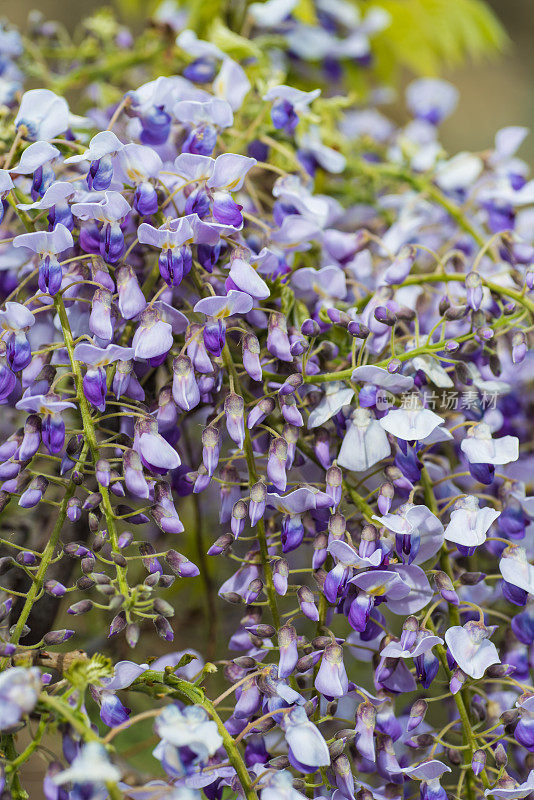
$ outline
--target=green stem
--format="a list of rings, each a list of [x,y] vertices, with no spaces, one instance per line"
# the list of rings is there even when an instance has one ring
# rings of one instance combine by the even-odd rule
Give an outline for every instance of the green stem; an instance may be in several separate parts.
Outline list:
[[[29,796],[27,792],[23,788],[21,784],[19,774],[15,772],[12,778],[10,787],[12,800],[28,800]],[[17,753],[15,747],[13,734],[4,734],[2,737],[2,745],[6,758],[10,761],[15,761],[17,758]]]
[[[390,164],[374,164],[363,160],[358,162],[357,169],[370,177],[378,176],[406,183],[419,192],[426,194],[445,210],[454,219],[458,226],[472,237],[480,247],[484,247],[484,240],[480,232],[476,230],[464,214],[461,208],[449,198],[434,184],[427,179],[407,171],[401,167]]]
[[[45,580],[47,571],[54,554],[67,514],[68,503],[75,491],[76,485],[71,477],[59,509],[56,521],[48,542],[42,554],[39,568],[33,579],[27,594],[25,602],[10,639],[11,644],[18,644],[27,620],[33,607],[39,596]],[[73,474],[83,467],[88,453],[88,443],[85,442],[77,462],[76,466],[73,470]],[[0,670],[5,669],[9,663],[9,658],[4,658],[0,663]]]
[[[266,593],[274,625],[278,630],[281,623],[277,602],[277,598],[270,561],[266,532],[263,517],[257,523],[258,538],[260,549],[260,554],[265,582]],[[258,479],[250,434],[247,426],[245,426],[245,435],[244,450],[248,471],[250,486],[254,485]],[[238,394],[242,394],[238,375],[227,342],[222,353],[225,364],[233,380],[235,390]]]
[[[221,718],[210,700],[206,698],[202,689],[184,680],[177,677],[171,672],[159,672],[148,670],[134,682],[130,688],[135,690],[136,688],[162,684],[171,688],[172,694],[184,702],[201,705],[215,722],[229,760],[236,772],[247,800],[257,800],[257,795],[252,785],[247,768],[240,751],[234,740],[225,727]]]
[[[99,450],[94,421],[92,417],[90,407],[83,390],[83,377],[80,365],[74,357],[74,341],[63,299],[60,295],[56,295],[54,302],[62,328],[63,335],[74,378],[82,421],[83,429],[94,463],[98,462]],[[102,498],[101,505],[105,518],[111,546],[114,553],[120,554],[116,524],[108,487],[99,484],[99,491]],[[126,569],[116,564],[116,571],[119,590],[126,599],[129,595],[129,589],[126,577]]]
[[[56,93],[60,95],[73,88],[83,84],[105,79],[113,75],[119,75],[131,67],[148,62],[164,51],[165,47],[161,41],[157,41],[155,46],[150,47],[146,46],[142,47],[137,46],[132,50],[115,54],[100,62],[70,70],[67,75],[55,78],[51,82],[51,86]]]
[[[465,282],[465,275],[441,273],[428,273],[408,276],[399,286],[401,287],[429,283]],[[482,282],[491,292],[502,295],[521,305],[534,317],[534,301],[521,292],[508,287],[504,287],[482,278]],[[351,367],[346,369],[334,372],[315,375],[304,375],[304,383],[315,384],[350,379],[354,369]],[[420,347],[397,354],[396,358],[402,362],[419,355],[430,354],[443,351],[444,347],[444,342],[438,342]],[[472,333],[460,337],[456,337],[456,341],[462,342],[474,338]],[[377,362],[376,366],[386,367],[391,359],[390,358]]]
[[[474,775],[472,771],[472,758],[474,753],[478,748],[472,728],[472,723],[469,713],[469,696],[467,690],[463,689],[455,694],[453,696],[462,724],[465,744],[467,745],[465,760],[467,789],[470,800],[474,799]],[[434,494],[430,477],[425,466],[422,470],[422,482],[424,490],[426,504],[435,515],[438,510],[438,505]],[[453,569],[445,542],[440,555],[440,566],[453,583],[454,579]],[[450,683],[451,673],[448,666],[446,651],[443,645],[436,645],[436,651]],[[460,614],[456,605],[448,603],[450,620],[453,626],[461,626]],[[490,784],[485,768],[481,773],[481,778],[485,788],[489,788]],[[435,628],[431,620],[428,620],[428,627],[435,632]]]
[[[79,733],[86,742],[97,742],[101,744],[105,747],[100,736],[92,729],[89,723],[84,721],[83,717],[72,708],[59,697],[43,692],[39,698],[42,703],[55,712],[63,719],[70,724],[71,727]],[[105,783],[109,794],[110,800],[121,800],[124,796],[118,787],[116,783],[109,781]]]
[[[17,768],[27,761],[28,759],[39,746],[46,729],[47,724],[47,720],[41,718],[34,738],[20,755],[11,761],[6,766],[6,772],[15,772]]]

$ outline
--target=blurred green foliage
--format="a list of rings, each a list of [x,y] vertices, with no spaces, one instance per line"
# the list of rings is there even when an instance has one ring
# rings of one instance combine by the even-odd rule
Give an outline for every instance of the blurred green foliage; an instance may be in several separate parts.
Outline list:
[[[500,52],[508,42],[504,28],[488,4],[482,0],[375,0],[352,0],[362,15],[372,8],[381,8],[389,14],[391,21],[388,27],[373,39],[373,49],[376,57],[375,74],[388,82],[394,81],[404,68],[418,75],[432,76],[441,74],[444,70],[461,65],[467,60],[475,60]],[[247,0],[184,0],[179,5],[189,11],[189,24],[201,36],[216,41],[213,33],[221,22],[237,33],[246,20]],[[159,4],[157,0],[114,0],[119,12],[126,21],[134,19],[141,20],[152,14]],[[302,22],[312,24],[316,23],[316,12],[313,0],[300,0],[292,14]],[[254,48],[250,43],[238,45],[236,40],[236,48],[227,50],[233,57],[244,57],[247,47]],[[227,49],[217,40],[222,49]]]

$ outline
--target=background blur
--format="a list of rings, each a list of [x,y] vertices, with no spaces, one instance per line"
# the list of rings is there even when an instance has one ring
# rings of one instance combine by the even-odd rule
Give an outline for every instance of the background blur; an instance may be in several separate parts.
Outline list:
[[[507,49],[500,57],[475,64],[469,64],[447,76],[460,88],[461,101],[455,114],[442,128],[442,140],[451,152],[463,149],[476,150],[483,149],[491,144],[495,131],[500,127],[510,124],[524,125],[534,129],[534,0],[490,0],[490,4],[500,18],[511,40]],[[30,10],[37,8],[48,18],[62,21],[70,30],[88,13],[107,4],[99,0],[16,0],[3,0],[0,4],[0,15],[7,17],[16,24],[24,24]],[[523,145],[522,154],[529,162],[534,164],[534,132]]]

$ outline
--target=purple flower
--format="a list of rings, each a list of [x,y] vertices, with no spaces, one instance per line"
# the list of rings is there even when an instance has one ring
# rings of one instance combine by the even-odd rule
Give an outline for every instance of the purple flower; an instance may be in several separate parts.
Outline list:
[[[110,727],[115,727],[127,721],[130,715],[130,710],[125,707],[116,695],[117,691],[128,687],[149,668],[147,664],[139,665],[129,661],[120,661],[115,664],[112,677],[103,677],[100,686],[91,686],[91,693],[100,706],[100,717],[105,724]]]
[[[39,255],[40,259],[39,268],[39,289],[44,293],[54,295],[60,290],[62,279],[62,269],[57,258],[57,254],[63,252],[73,246],[72,233],[61,223],[56,225],[52,232],[39,231],[17,235],[13,242],[13,247],[23,247]]]
[[[455,110],[458,100],[458,90],[451,84],[443,80],[431,78],[424,78],[411,82],[406,92],[406,97],[409,108],[418,119],[424,120],[434,125],[438,125]]]
[[[333,643],[325,648],[321,661],[320,667],[314,685],[317,690],[327,697],[331,698],[342,697],[348,693],[348,680],[343,661],[343,649],[340,645]]]
[[[23,410],[37,413],[42,419],[42,439],[49,452],[53,454],[60,452],[63,448],[65,437],[65,424],[61,416],[61,412],[70,408],[76,408],[75,404],[69,401],[61,400],[57,395],[52,394],[48,395],[28,395],[19,400],[15,407]]]
[[[85,342],[81,342],[74,347],[74,358],[88,365],[83,381],[84,393],[88,400],[102,412],[105,410],[107,389],[106,380],[106,366],[117,361],[127,361],[133,358],[134,354],[133,348],[128,348],[113,344],[109,344],[105,349]]]
[[[31,712],[36,705],[41,687],[41,674],[38,668],[13,667],[5,670],[0,676],[0,730],[5,730],[13,727],[21,720],[23,716]]]
[[[131,211],[131,207],[122,195],[115,191],[106,191],[103,199],[96,202],[84,202],[72,204],[72,213],[77,217],[83,220],[94,220],[102,224],[99,236],[99,247],[101,255],[107,262],[112,264],[118,262],[124,251],[124,238],[120,223]]]

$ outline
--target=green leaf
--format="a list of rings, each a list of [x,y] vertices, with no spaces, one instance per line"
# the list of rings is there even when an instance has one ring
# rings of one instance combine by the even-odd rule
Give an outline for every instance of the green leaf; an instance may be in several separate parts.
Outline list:
[[[293,307],[295,300],[295,296],[293,290],[287,284],[283,284],[281,291],[281,312],[287,319]]]
[[[394,0],[383,0],[379,5],[390,14],[391,24],[372,41],[378,58],[378,70],[385,77],[391,77],[403,67],[419,75],[438,75],[446,68],[457,66],[467,59],[475,60],[502,50],[508,39],[501,25],[489,7],[480,0]]]
[[[95,654],[90,660],[81,658],[73,662],[65,672],[65,677],[74,687],[83,692],[89,684],[100,685],[102,678],[111,676],[113,673],[113,668],[111,660],[106,656],[99,654]]]
[[[232,31],[223,24],[220,19],[216,19],[210,27],[209,34],[206,38],[218,47],[229,56],[237,60],[241,60],[252,57],[258,58],[262,55],[260,51],[253,41],[247,39]]]

